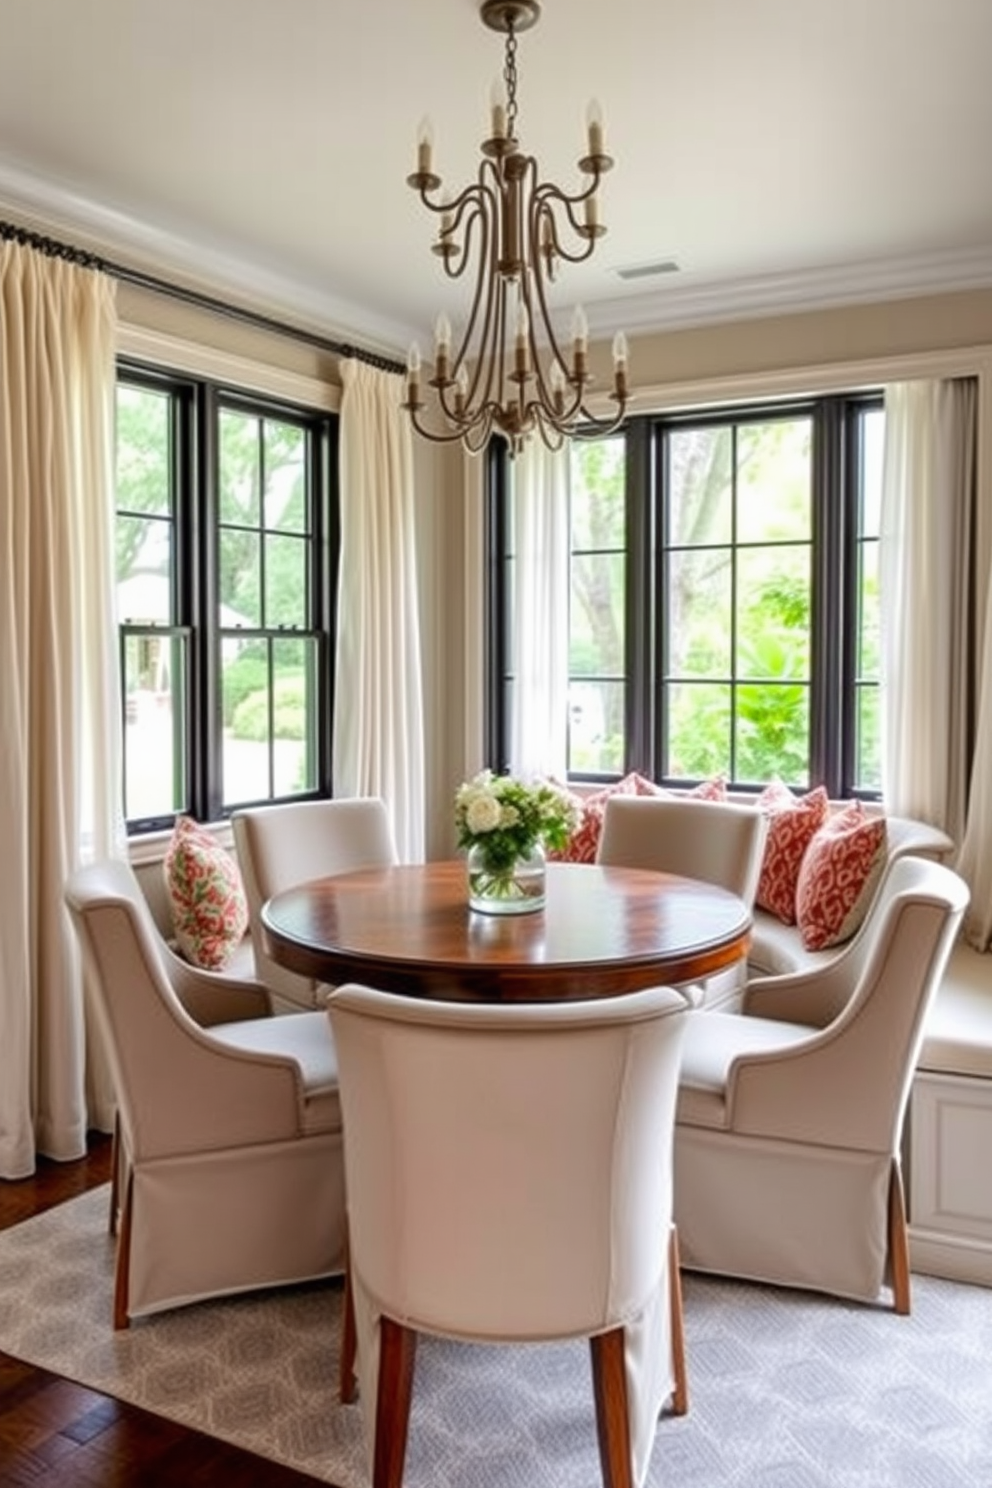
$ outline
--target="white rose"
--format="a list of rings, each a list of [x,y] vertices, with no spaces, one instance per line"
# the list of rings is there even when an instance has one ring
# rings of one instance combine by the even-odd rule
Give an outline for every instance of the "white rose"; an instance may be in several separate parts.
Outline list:
[[[491,831],[498,827],[501,821],[501,808],[499,803],[493,796],[479,793],[469,801],[466,808],[466,825],[473,834]]]

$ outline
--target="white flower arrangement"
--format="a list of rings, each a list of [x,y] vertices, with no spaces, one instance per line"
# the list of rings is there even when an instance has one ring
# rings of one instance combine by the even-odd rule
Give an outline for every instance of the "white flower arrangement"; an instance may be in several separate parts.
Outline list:
[[[513,776],[498,776],[486,769],[458,788],[455,799],[455,818],[460,848],[480,848],[488,871],[493,875],[508,874],[519,859],[528,855],[537,844],[559,850],[564,848],[578,823],[578,811],[574,801],[564,790],[546,781],[529,784]]]

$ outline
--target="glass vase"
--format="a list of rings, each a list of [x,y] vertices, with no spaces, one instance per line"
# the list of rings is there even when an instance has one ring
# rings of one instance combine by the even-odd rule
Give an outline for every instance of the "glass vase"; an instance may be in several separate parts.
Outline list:
[[[544,908],[546,893],[545,852],[539,843],[518,857],[508,866],[504,863],[493,865],[484,844],[476,843],[468,851],[467,861],[469,904],[471,909],[488,914],[503,915],[532,912]]]

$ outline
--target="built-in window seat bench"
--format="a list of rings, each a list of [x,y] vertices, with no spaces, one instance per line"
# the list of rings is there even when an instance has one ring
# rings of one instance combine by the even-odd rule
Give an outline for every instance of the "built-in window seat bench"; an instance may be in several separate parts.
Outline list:
[[[924,1043],[913,1084],[906,1136],[911,1262],[915,1271],[992,1286],[992,954],[982,954],[961,942],[955,948],[927,1022]]]

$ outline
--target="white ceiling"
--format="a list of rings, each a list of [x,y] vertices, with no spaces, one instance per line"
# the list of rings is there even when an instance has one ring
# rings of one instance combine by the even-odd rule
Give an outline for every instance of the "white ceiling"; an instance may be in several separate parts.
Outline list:
[[[589,265],[562,272],[560,305],[584,301],[594,330],[646,328],[795,306],[992,283],[992,0],[545,0],[539,25],[519,38],[518,136],[548,177],[567,187],[577,182],[587,100],[600,100],[615,168],[604,185],[604,217],[609,229]],[[400,351],[413,334],[425,339],[442,305],[456,318],[465,291],[453,295],[429,249],[436,224],[406,185],[421,116],[433,120],[435,167],[454,189],[474,175],[504,41],[478,19],[478,0],[0,0],[0,214],[67,225],[122,260],[157,264],[311,321],[319,329]],[[617,268],[676,258],[680,274],[624,283]]]

